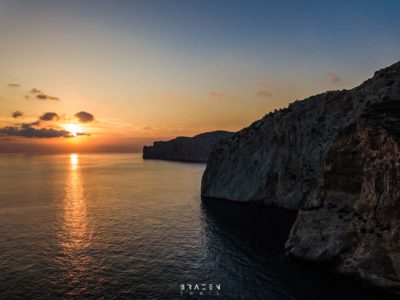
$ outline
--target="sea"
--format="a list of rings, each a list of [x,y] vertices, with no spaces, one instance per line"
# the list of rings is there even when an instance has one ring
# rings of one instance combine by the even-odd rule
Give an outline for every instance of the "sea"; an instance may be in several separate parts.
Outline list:
[[[0,299],[270,299],[274,300],[303,299],[390,299],[389,295],[366,288],[349,278],[336,275],[320,267],[292,260],[285,256],[283,248],[296,212],[209,199],[200,199],[201,178],[206,164],[185,163],[156,160],[143,160],[140,153],[110,154],[0,154]]]

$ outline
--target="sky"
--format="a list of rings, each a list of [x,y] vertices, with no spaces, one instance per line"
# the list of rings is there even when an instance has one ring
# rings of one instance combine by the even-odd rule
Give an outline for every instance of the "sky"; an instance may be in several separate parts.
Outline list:
[[[275,109],[287,106],[291,102],[328,90],[347,89],[356,86],[373,75],[374,71],[400,60],[400,1],[340,1],[292,1],[172,0],[112,1],[0,0],[0,152],[99,152],[140,151],[143,145],[177,136],[191,136],[205,131],[218,130],[237,131]]]

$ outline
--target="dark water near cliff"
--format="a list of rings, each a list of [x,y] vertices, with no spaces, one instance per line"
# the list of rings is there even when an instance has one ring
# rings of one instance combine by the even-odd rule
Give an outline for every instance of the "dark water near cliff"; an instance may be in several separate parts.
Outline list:
[[[200,179],[205,165],[142,160],[139,155],[125,154],[103,155],[0,155],[0,299],[43,299],[50,298],[73,299],[210,299],[383,299],[378,295],[324,272],[286,259],[280,252],[289,229],[291,214],[282,214],[276,211],[222,202],[202,202],[199,197]],[[180,296],[180,284],[203,284],[213,284],[212,296]],[[220,284],[219,296],[215,296],[217,284]]]

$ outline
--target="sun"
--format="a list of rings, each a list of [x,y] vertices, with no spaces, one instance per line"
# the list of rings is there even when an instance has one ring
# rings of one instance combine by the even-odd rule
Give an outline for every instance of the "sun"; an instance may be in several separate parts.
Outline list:
[[[66,130],[71,133],[74,137],[78,136],[78,134],[83,132],[83,130],[81,126],[77,124],[65,124],[64,126],[65,130]]]

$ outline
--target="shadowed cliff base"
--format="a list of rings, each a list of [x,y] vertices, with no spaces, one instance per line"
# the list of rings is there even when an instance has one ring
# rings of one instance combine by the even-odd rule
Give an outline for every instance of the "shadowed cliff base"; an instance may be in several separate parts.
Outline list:
[[[257,244],[273,252],[282,252],[284,246],[297,215],[297,210],[292,210],[276,207],[269,207],[255,203],[234,203],[221,199],[202,198],[202,205],[205,210],[215,218],[215,221],[220,223],[220,226],[227,226],[226,230],[234,232],[236,230],[247,235],[254,235],[254,239],[262,230],[267,239],[262,238],[257,241]]]
[[[311,264],[297,260],[290,259],[284,255],[284,245],[298,211],[246,203],[232,202],[223,200],[203,199],[201,206],[202,210],[202,222],[205,232],[207,247],[211,256],[209,260],[218,260],[218,267],[230,276],[224,279],[224,291],[230,291],[224,295],[224,299],[280,299],[313,300],[362,299],[369,300],[398,299],[392,295],[363,287],[348,278],[330,272],[318,264]],[[210,268],[212,272],[219,274],[217,270]]]
[[[400,62],[375,73],[374,77],[354,89],[329,92],[293,103],[287,108],[270,114],[216,145],[210,155],[202,180],[202,196],[245,202],[258,202],[266,205],[300,210],[286,245],[288,254],[299,259],[328,264],[336,271],[349,275],[373,286],[398,294],[400,293],[400,176]]]

